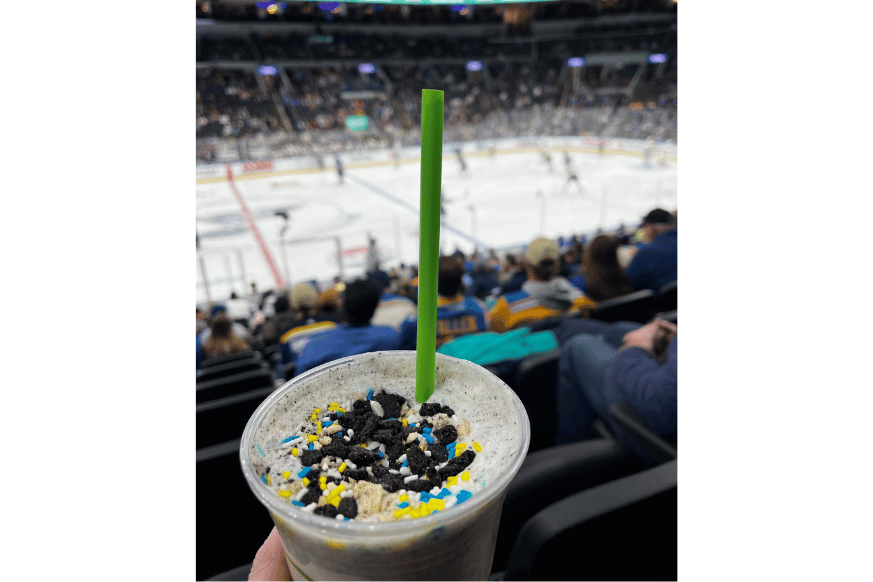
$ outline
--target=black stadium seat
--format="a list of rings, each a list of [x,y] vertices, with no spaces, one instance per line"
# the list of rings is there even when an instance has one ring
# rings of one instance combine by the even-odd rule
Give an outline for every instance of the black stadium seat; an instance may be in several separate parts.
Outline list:
[[[196,408],[196,445],[198,449],[235,439],[240,438],[247,422],[258,406],[273,392],[275,388],[271,386],[253,390],[240,394],[212,400],[198,404]]]
[[[259,369],[198,383],[196,390],[196,400],[198,404],[211,400],[239,394],[254,389],[274,386],[272,373],[265,369]]]
[[[597,307],[591,311],[590,318],[611,323],[622,321],[638,322],[643,324],[649,322],[655,314],[655,293],[650,290],[643,290],[597,303]]]
[[[249,358],[229,362],[224,364],[210,366],[197,372],[197,381],[198,385],[204,382],[219,378],[253,370],[268,369],[264,361],[254,358]]]
[[[664,285],[659,290],[655,302],[655,310],[658,312],[667,312],[677,310],[678,297],[677,290],[678,289],[677,280]]]
[[[527,411],[532,429],[530,452],[554,446],[556,434],[557,411],[556,398],[559,348],[551,351],[526,357],[519,364],[514,378],[509,384],[521,400]]]
[[[247,359],[258,359],[263,360],[263,356],[259,353],[255,351],[248,350],[243,352],[205,359],[201,364],[201,369],[202,369],[217,365],[221,365],[232,362]]]

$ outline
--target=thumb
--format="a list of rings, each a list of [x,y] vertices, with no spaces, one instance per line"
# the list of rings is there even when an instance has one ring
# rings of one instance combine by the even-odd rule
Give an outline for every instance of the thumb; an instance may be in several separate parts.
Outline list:
[[[253,581],[288,581],[292,580],[285,557],[283,548],[277,528],[274,526],[267,538],[256,554],[248,580]]]

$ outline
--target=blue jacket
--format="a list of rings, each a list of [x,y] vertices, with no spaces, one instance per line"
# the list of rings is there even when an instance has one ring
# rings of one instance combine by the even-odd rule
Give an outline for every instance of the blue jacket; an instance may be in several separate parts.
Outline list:
[[[677,434],[677,365],[678,333],[667,349],[663,363],[659,363],[646,351],[640,348],[630,348],[618,354],[604,366],[604,395],[608,406],[622,402],[631,406],[647,423],[656,434],[671,442],[675,442]],[[645,458],[649,458],[642,446],[632,437],[610,422],[617,437],[627,446],[635,450]]]
[[[346,325],[342,325],[333,329],[315,335],[308,341],[299,354],[297,364],[296,375],[327,362],[348,356],[368,352],[399,349],[400,336],[398,331],[391,327],[366,325],[361,327],[353,327]]]
[[[671,230],[658,235],[652,242],[646,245],[642,245],[632,259],[626,270],[627,275],[633,288],[637,291],[645,289],[650,289],[657,293],[662,286],[677,279],[677,230]]]

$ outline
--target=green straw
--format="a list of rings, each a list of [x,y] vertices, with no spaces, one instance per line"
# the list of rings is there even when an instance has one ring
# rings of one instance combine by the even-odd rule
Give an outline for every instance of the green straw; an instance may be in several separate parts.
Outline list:
[[[421,158],[419,279],[418,292],[416,383],[416,401],[424,404],[433,393],[435,380],[436,327],[437,321],[437,284],[439,249],[441,174],[444,91],[424,89],[422,93]]]

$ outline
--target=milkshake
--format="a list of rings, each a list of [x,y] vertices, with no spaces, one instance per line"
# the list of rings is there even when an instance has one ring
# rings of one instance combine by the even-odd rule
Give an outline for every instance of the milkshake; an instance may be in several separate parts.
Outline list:
[[[495,376],[471,362],[436,354],[436,390],[424,407],[415,402],[415,352],[377,352],[336,360],[295,378],[267,399],[250,419],[242,439],[241,458],[245,476],[254,493],[269,510],[281,536],[293,577],[313,579],[488,579],[502,504],[508,484],[524,460],[531,430],[523,406],[513,392]]]

